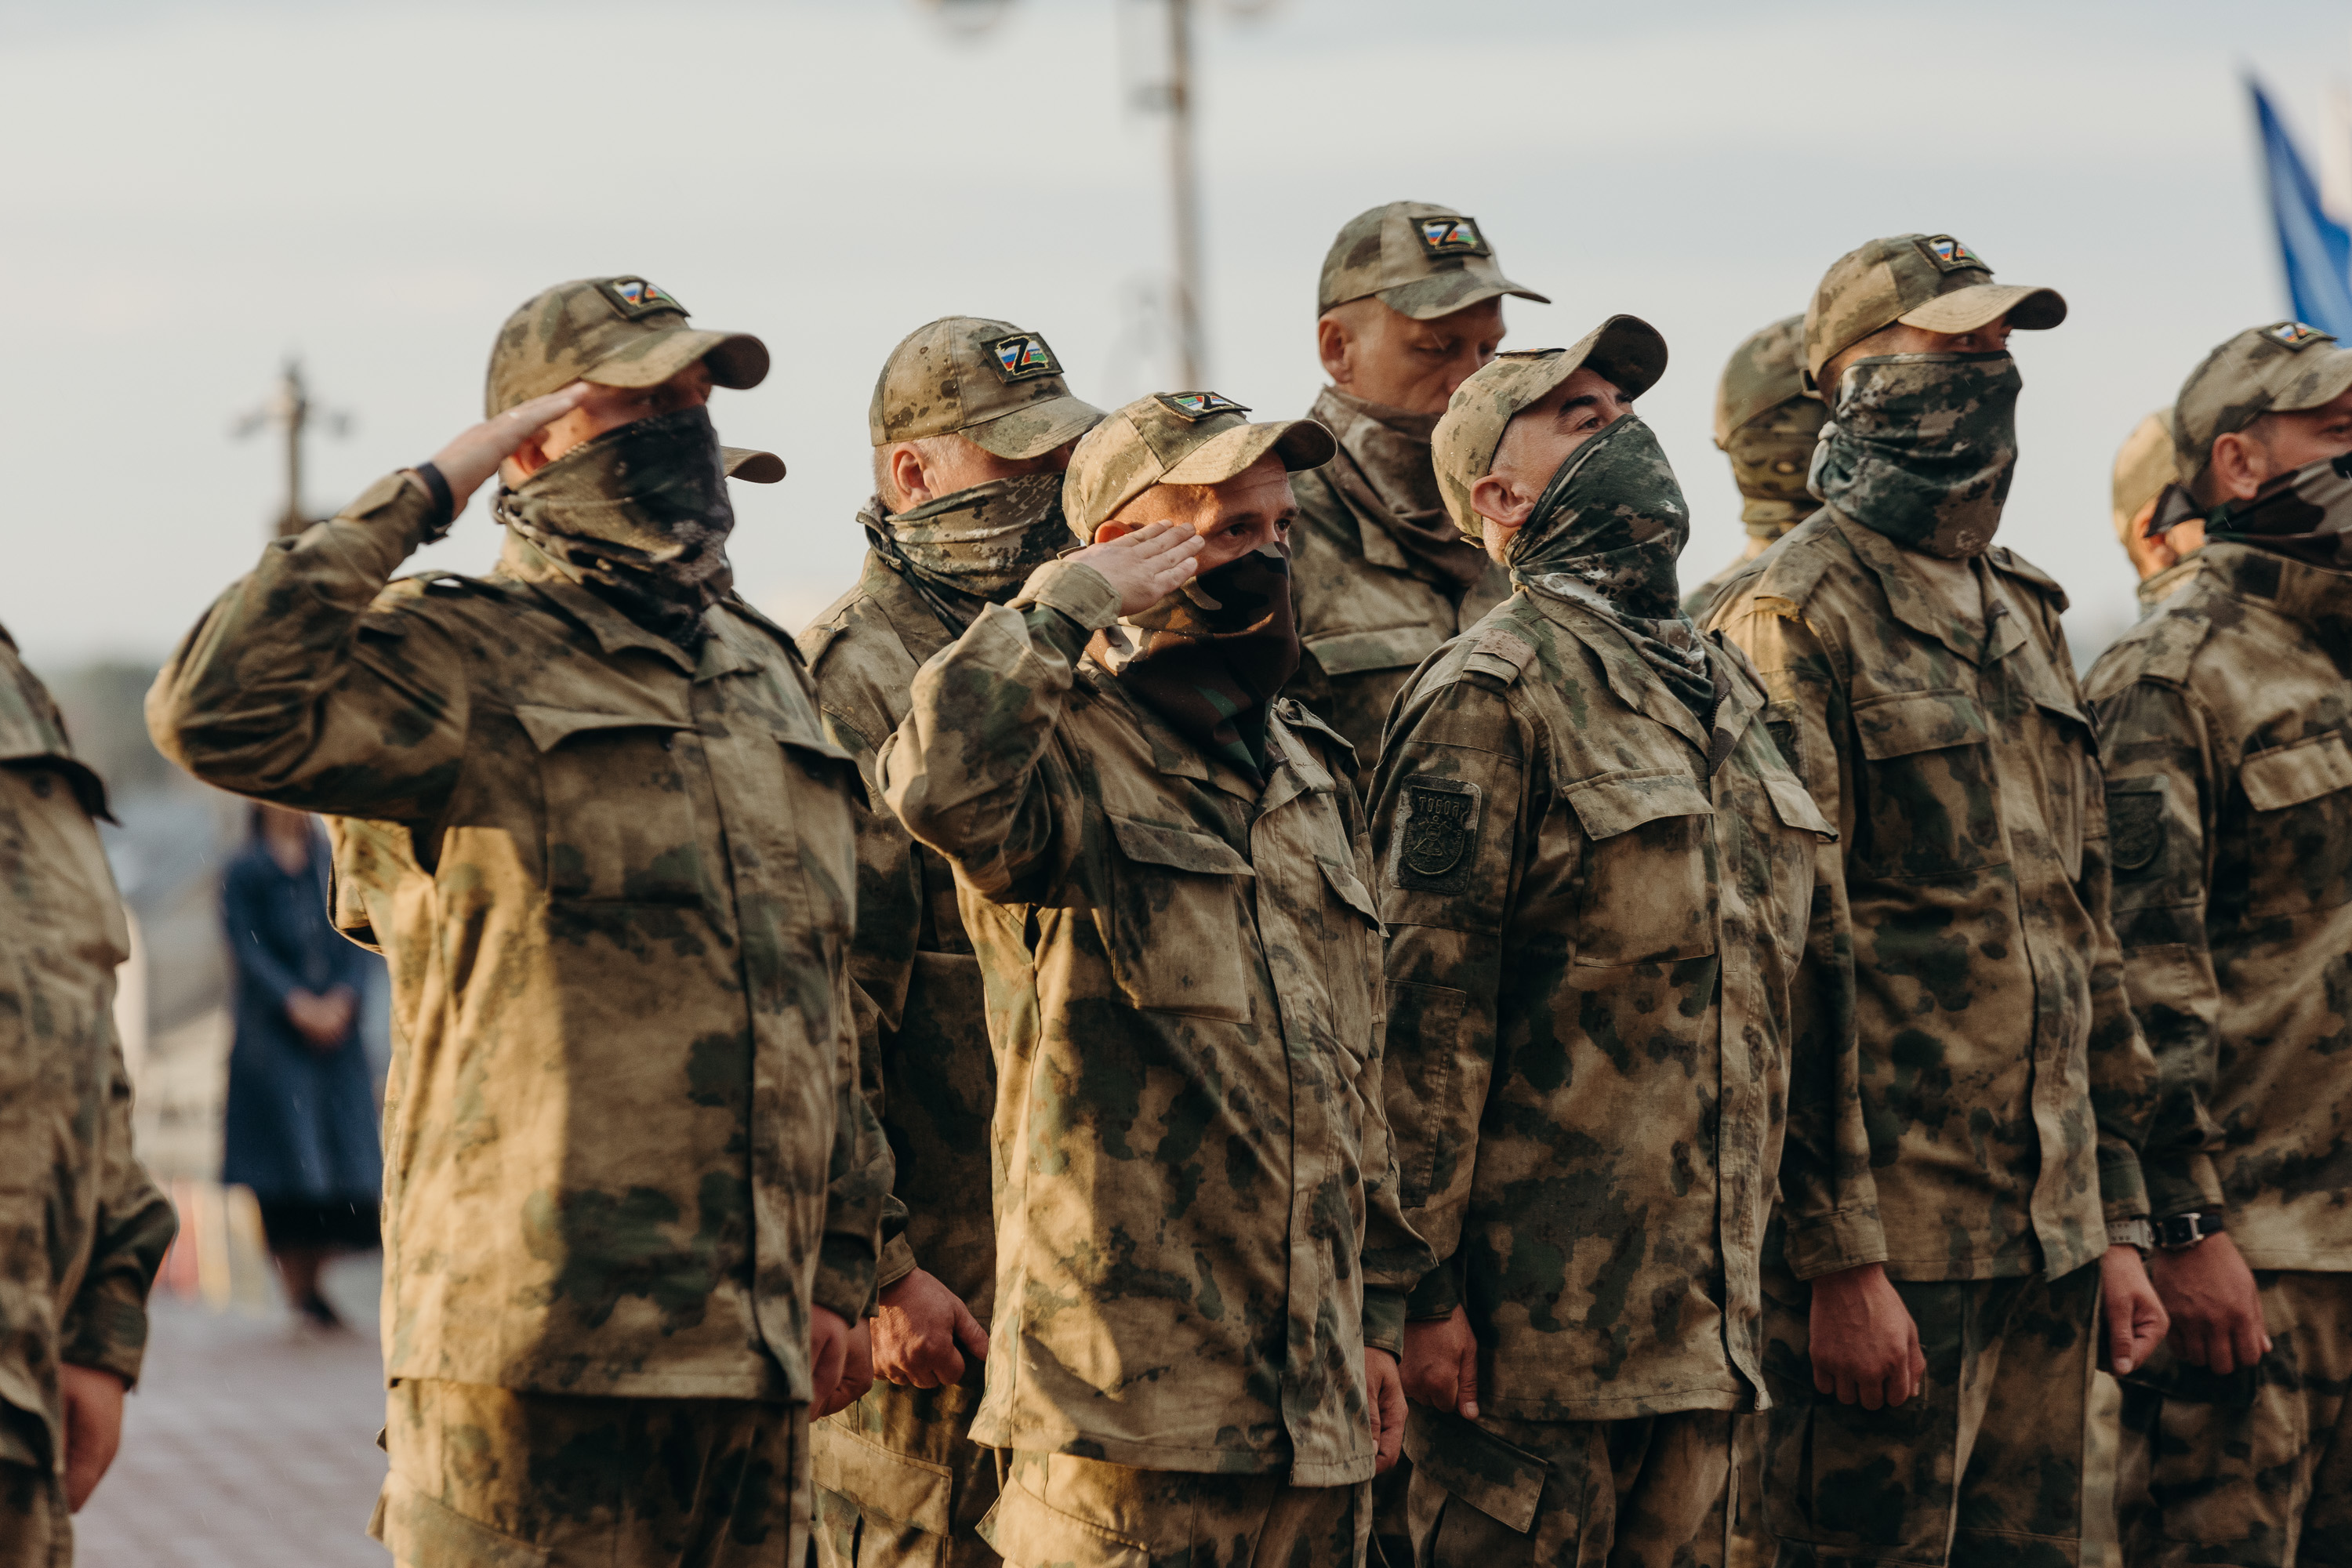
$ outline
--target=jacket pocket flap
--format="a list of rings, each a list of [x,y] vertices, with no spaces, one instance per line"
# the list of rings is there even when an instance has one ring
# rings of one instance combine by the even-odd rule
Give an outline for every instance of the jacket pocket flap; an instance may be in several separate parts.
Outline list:
[[[1589,837],[1597,840],[1611,837],[1656,819],[1674,816],[1714,815],[1711,801],[1694,775],[1678,770],[1645,770],[1605,774],[1570,784],[1564,792]]]
[[[1414,1406],[1410,1413],[1402,1447],[1416,1468],[1446,1491],[1523,1535],[1530,1531],[1537,1516],[1546,1472],[1545,1461],[1454,1414]]]
[[[1895,694],[1856,701],[1852,713],[1864,756],[1879,761],[1941,748],[1988,741],[1988,727],[1974,700],[1956,688],[1925,692]]]
[[[953,1535],[953,1476],[949,1469],[887,1448],[831,1421],[817,1423],[811,1430],[812,1470],[815,1487],[848,1497],[863,1512],[877,1513],[910,1524],[941,1539]]]
[[[1334,893],[1341,901],[1360,914],[1376,929],[1382,924],[1370,894],[1351,867],[1334,860],[1317,857],[1325,879]]]
[[[620,729],[656,729],[681,731],[691,727],[685,721],[669,716],[641,713],[630,714],[587,711],[537,705],[518,704],[513,711],[539,752],[548,752],[572,735],[596,731]]]
[[[387,1477],[369,1531],[401,1563],[461,1562],[485,1568],[547,1568],[550,1552],[503,1533],[455,1510],[415,1487],[395,1471]]]
[[[2272,811],[2304,803],[2352,785],[2352,750],[2341,731],[2329,731],[2292,744],[2258,752],[2243,760],[2239,774],[2251,804],[2259,811]]]
[[[779,733],[776,738],[786,752],[813,774],[835,776],[847,782],[860,805],[871,806],[872,801],[862,772],[851,752],[822,738]]]
[[[1419,624],[1399,627],[1329,633],[1302,638],[1306,651],[1312,654],[1327,675],[1338,677],[1377,669],[1415,666],[1442,646],[1444,639],[1433,627]]]
[[[1111,816],[1109,819],[1119,848],[1131,860],[1201,873],[1249,877],[1255,875],[1250,864],[1222,840],[1205,834]]]
[[[1796,778],[1767,775],[1762,781],[1779,820],[1788,827],[1813,831],[1833,841],[1838,837],[1837,830],[1828,822],[1809,793]]]
[[[1086,1563],[1097,1568],[1147,1568],[1152,1559],[1142,1542],[1118,1533],[1094,1521],[1053,1508],[1015,1480],[1009,1482],[976,1531],[1008,1564]]]

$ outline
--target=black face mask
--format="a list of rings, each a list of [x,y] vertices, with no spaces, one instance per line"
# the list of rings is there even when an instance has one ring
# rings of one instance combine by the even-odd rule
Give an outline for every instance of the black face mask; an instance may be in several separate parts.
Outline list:
[[[2315,461],[2266,481],[2252,498],[2215,507],[2207,517],[2206,542],[2242,544],[2330,571],[2352,571],[2352,453]],[[2185,489],[2168,486],[2153,522],[2159,531],[2197,514],[2197,507]]]
[[[554,459],[518,487],[499,491],[493,513],[563,572],[645,628],[690,651],[697,650],[707,635],[702,612],[726,595],[733,583],[725,543],[735,524],[719,445],[707,408],[698,406],[635,422],[602,434]]]
[[[1302,648],[1295,627],[1287,548],[1269,544],[1201,575],[1152,606],[1097,633],[1093,646],[1098,660],[1182,735],[1262,779],[1265,776],[1265,738],[1267,707],[1298,668]]]

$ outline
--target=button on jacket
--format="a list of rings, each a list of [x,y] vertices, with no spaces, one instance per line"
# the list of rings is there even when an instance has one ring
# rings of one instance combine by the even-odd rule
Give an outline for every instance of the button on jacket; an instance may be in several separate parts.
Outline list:
[[[1993,547],[1970,569],[1987,605],[1985,636],[1956,622],[1906,551],[1828,508],[1799,525],[1719,596],[1712,623],[1747,651],[1772,700],[1765,717],[1841,837],[1853,934],[1864,1101],[1891,1275],[1919,1280],[2068,1273],[2105,1252],[2106,1223],[2146,1215],[2137,1150],[2153,1104],[2154,1064],[2129,1013],[2110,915],[2108,847],[2098,752],[2059,621],[2066,598],[2054,583],[2003,548]]]
[[[1147,1470],[1286,1471],[1297,1486],[1367,1480],[1376,1459],[1366,1424],[1362,1344],[1398,1346],[1403,1295],[1429,1259],[1398,1215],[1381,1090],[1379,939],[1366,843],[1341,742],[1293,703],[1277,702],[1268,721],[1265,787],[1178,736],[1083,653],[1090,634],[1117,619],[1117,596],[1091,567],[1060,562],[1040,569],[1011,607],[992,605],[914,680],[912,710],[879,763],[887,798],[915,836],[956,863],[967,926],[981,957],[1000,1084],[993,1128],[999,1273],[985,1396],[973,1437],[993,1447],[1071,1453]]]
[[[846,957],[853,915],[855,768],[824,735],[807,677],[789,637],[733,600],[710,610],[698,658],[641,629],[512,538],[499,577],[386,580],[426,535],[430,502],[394,475],[330,521],[272,546],[182,643],[149,700],[157,744],[201,778],[243,794],[333,815],[337,923],[390,959],[398,1043],[386,1106],[387,1374],[581,1394],[807,1400],[810,1304],[855,1319],[868,1303],[887,1156],[858,1090]]]
[[[2231,1240],[2254,1269],[2352,1270],[2352,1215],[2345,1193],[2352,1144],[2352,578],[2242,545],[2214,543],[2192,558],[2196,575],[2103,656],[2088,680],[2105,750],[2116,924],[2134,1006],[2157,1054],[2165,1091],[2146,1162],[2153,1213],[2225,1210]]]
[[[1445,1261],[1412,1297],[1416,1318],[1465,1305],[1482,1348],[1478,1403],[1487,1415],[1538,1421],[1604,1421],[1685,1410],[1750,1408],[1762,1385],[1759,1264],[1777,1190],[1784,1193],[1788,1258],[1807,1278],[1883,1257],[1858,1095],[1845,908],[1832,834],[1761,722],[1762,689],[1736,650],[1708,647],[1717,709],[1705,728],[1601,616],[1548,593],[1523,591],[1424,665],[1398,711],[1371,796],[1391,996],[1386,1084],[1408,1218]]]

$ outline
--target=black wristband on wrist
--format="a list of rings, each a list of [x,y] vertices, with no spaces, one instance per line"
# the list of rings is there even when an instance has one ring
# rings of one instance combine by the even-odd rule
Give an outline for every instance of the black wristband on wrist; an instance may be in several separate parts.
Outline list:
[[[411,469],[425,485],[435,506],[435,532],[436,537],[446,532],[454,521],[456,509],[452,490],[446,479],[435,464],[428,460],[413,466]]]

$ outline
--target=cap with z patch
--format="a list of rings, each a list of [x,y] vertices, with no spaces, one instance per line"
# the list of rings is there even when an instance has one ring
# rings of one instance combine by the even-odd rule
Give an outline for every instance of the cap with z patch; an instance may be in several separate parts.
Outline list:
[[[2045,330],[2061,324],[2068,312],[2064,299],[2048,287],[1994,284],[1989,264],[1973,249],[1949,234],[1906,234],[1873,240],[1839,258],[1825,273],[1805,317],[1803,383],[1807,390],[1817,390],[1820,374],[1830,360],[1856,342],[1896,322],[1948,335],[1971,331],[2004,316],[2018,330]]]
[[[1374,295],[1401,313],[1416,320],[1433,320],[1489,298],[1508,294],[1548,304],[1548,298],[1504,277],[1477,220],[1433,203],[1393,202],[1359,215],[1341,228],[1326,256],[1318,285],[1318,315],[1354,300]]]
[[[1155,483],[1214,485],[1237,476],[1270,453],[1279,458],[1287,472],[1317,468],[1330,460],[1337,448],[1330,432],[1313,419],[1300,419],[1254,424],[1246,421],[1247,407],[1213,391],[1161,393],[1139,399],[1110,414],[1078,443],[1064,482],[1063,510],[1078,537],[1091,541],[1097,527]]]
[[[901,340],[887,360],[869,406],[869,433],[873,447],[957,433],[997,457],[1018,461],[1038,457],[1081,435],[1103,416],[1101,411],[1070,395],[1061,363],[1043,336],[1002,321],[958,316],[936,320]]]
[[[717,386],[741,389],[758,385],[768,372],[771,358],[761,340],[750,334],[698,331],[687,326],[688,313],[675,297],[637,274],[567,281],[543,291],[515,310],[503,324],[490,356],[486,386],[486,413],[492,417],[525,401],[560,390],[576,381],[619,387],[647,387],[664,383],[698,361],[707,363]]]
[[[2213,443],[2221,435],[2242,431],[2265,414],[2305,411],[2329,404],[2352,386],[2352,349],[2342,348],[2331,334],[2291,319],[2243,331],[2213,350],[2183,384],[2174,408],[2174,453],[2181,485],[2194,487],[2210,463]]]

